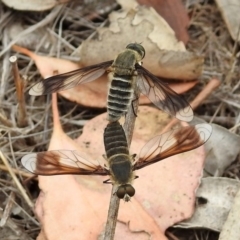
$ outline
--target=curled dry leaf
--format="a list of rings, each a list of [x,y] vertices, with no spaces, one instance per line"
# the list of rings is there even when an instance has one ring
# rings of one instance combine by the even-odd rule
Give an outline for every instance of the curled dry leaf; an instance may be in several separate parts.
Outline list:
[[[82,105],[92,107],[102,108],[106,107],[107,93],[108,89],[108,85],[107,74],[98,79],[87,84],[83,84],[67,90],[58,93],[71,101],[74,101]],[[16,45],[12,45],[12,49],[28,56],[35,61],[39,71],[44,79],[53,75],[54,72],[59,74],[75,70],[82,67],[76,63],[64,59],[60,59],[44,56],[40,56],[29,50],[25,48]],[[180,94],[185,92],[194,86],[199,81],[192,81],[188,82],[179,84],[169,84],[170,87],[175,91]],[[146,104],[150,102],[148,98],[144,96],[140,96],[140,104]]]
[[[240,186],[239,181],[232,179],[228,178],[214,177],[208,178],[202,178],[201,184],[196,193],[197,201],[196,209],[193,216],[188,220],[182,222],[176,225],[176,227],[189,228],[205,228],[210,229],[216,231],[221,231],[222,227],[225,222],[234,200],[234,198]]]
[[[143,61],[146,68],[156,75],[166,78],[192,80],[198,78],[201,74],[203,63],[203,57],[197,55],[193,53],[186,51],[183,43],[177,40],[173,31],[166,22],[153,8],[144,6],[138,6],[134,9],[125,8],[122,12],[112,12],[109,16],[110,24],[108,28],[98,28],[98,39],[88,40],[83,42],[78,51],[81,58],[81,65],[86,66],[113,59],[119,52],[123,51],[127,44],[134,42],[141,42],[146,50],[146,55]]]
[[[121,204],[119,215],[120,225],[125,228],[124,234],[127,234],[129,239],[150,239],[146,232],[154,239],[166,240],[164,233],[166,228],[179,221],[191,216],[193,210],[195,190],[198,186],[204,160],[204,155],[203,146],[197,149],[168,159],[148,167],[137,172],[140,178],[133,183],[136,188],[136,198],[132,198],[131,202]],[[111,190],[111,185],[101,183],[108,178],[104,177],[94,176],[83,176],[63,175],[61,176],[39,176],[39,184],[43,193],[37,202],[36,209],[37,214],[40,219],[44,232],[49,239],[91,239],[96,239],[99,234],[104,230]],[[54,108],[54,130],[49,149],[76,149],[92,159],[102,160],[101,156],[104,152],[103,139],[103,132],[107,122],[105,113],[90,121],[84,126],[83,133],[76,142],[65,135],[62,130],[58,117],[56,105]],[[168,116],[153,108],[147,107],[140,107],[131,149],[131,153],[139,153],[141,147],[165,125],[168,120]],[[117,230],[115,239],[122,239],[123,233]],[[143,231],[140,236],[132,231]],[[129,223],[130,232],[127,225],[122,225],[122,223]]]
[[[206,157],[204,169],[204,176],[208,177],[209,176],[221,176],[227,167],[228,167],[235,161],[240,150],[239,148],[240,144],[240,138],[237,134],[232,133],[225,128],[216,124],[212,124],[213,130],[209,140],[205,143]],[[205,121],[195,116],[191,123],[193,125],[201,123],[205,123]]]
[[[235,161],[240,150],[239,145],[240,147],[240,137],[237,135],[228,131],[227,129],[216,124],[212,124],[213,130],[213,132],[210,138],[206,144],[206,160],[205,164],[204,171],[207,176],[222,176],[223,173],[227,167],[228,167]]]
[[[3,3],[9,7],[17,10],[28,11],[42,11],[51,9],[55,6],[61,4],[66,3],[70,0],[33,0],[35,1],[27,0],[20,0],[22,1],[14,0],[2,0]]]

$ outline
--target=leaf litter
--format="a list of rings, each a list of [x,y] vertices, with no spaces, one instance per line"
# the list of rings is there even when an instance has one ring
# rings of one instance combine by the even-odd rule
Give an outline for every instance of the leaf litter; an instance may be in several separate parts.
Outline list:
[[[232,132],[239,135],[238,120],[239,113],[238,106],[236,103],[239,92],[239,86],[238,82],[239,78],[239,63],[235,46],[220,15],[218,8],[212,3],[205,2],[201,4],[190,2],[185,4],[191,17],[189,30],[190,40],[187,46],[188,50],[196,51],[200,54],[205,55],[205,61],[201,84],[198,84],[188,95],[190,99],[194,97],[199,90],[205,85],[209,78],[216,77],[222,81],[222,86],[195,111],[199,116],[207,121],[219,123],[223,126],[228,128],[232,128]],[[15,91],[10,70],[10,66],[7,64],[9,55],[3,55],[1,86],[0,92],[1,106],[0,113],[1,125],[1,149],[10,161],[16,158],[18,166],[21,166],[19,161],[22,156],[28,152],[46,150],[46,145],[49,141],[49,133],[52,127],[51,120],[51,114],[49,108],[49,101],[44,97],[36,98],[34,102],[26,95],[29,110],[28,119],[31,127],[25,128],[16,128],[15,114],[15,110],[13,106],[17,104],[15,96]],[[89,20],[93,15],[88,15],[80,9],[82,8],[71,3],[65,7],[65,11],[60,11],[57,19],[54,11],[43,15],[34,13],[30,13],[30,15],[22,14],[21,20],[25,21],[30,27],[33,22],[36,31],[38,27],[45,27],[46,21],[41,23],[43,17],[48,16],[48,23],[54,30],[58,19],[70,23],[70,28],[66,30],[60,27],[63,34],[58,38],[50,31],[51,38],[55,40],[54,44],[43,45],[50,39],[45,37],[46,41],[39,42],[35,45],[30,46],[34,49],[41,49],[43,54],[50,53],[50,56],[59,56],[59,52],[63,57],[75,61],[77,56],[71,57],[72,49],[76,51],[81,42],[101,24],[89,21],[83,23],[81,18],[85,15]],[[76,113],[75,109],[76,107],[63,99],[60,99],[60,108],[63,113],[61,119],[64,124],[63,127],[73,136],[77,137],[81,123],[94,116],[97,112],[80,107]],[[29,81],[41,79],[31,61],[20,53],[18,63],[22,73],[28,75]],[[211,235],[213,239],[217,239],[217,235],[211,232],[203,230],[180,230],[170,229],[171,232],[180,237],[185,233],[184,239],[190,239],[190,231],[196,239],[204,235],[206,240]],[[16,15],[11,15],[11,10],[3,7],[1,3],[0,9],[3,14],[1,14],[1,27],[6,29],[9,25],[9,20],[16,18]],[[240,177],[239,171],[240,167],[238,157],[234,163],[224,171],[224,175],[230,176],[236,179]],[[30,227],[33,231],[26,233],[32,236],[36,235],[38,230],[33,220],[21,214],[22,219],[20,223],[28,223]],[[8,178],[1,179],[2,186],[9,194],[7,186],[15,187],[11,184],[11,178],[4,172],[2,174]],[[6,51],[10,46],[8,37],[4,31],[2,36],[2,53]],[[90,28],[83,31],[77,29],[74,20]],[[13,124],[13,128],[4,126],[4,118],[9,120]],[[82,120],[79,124],[74,120],[80,116]],[[7,229],[11,224],[7,222],[4,229]],[[32,16],[32,21],[29,25],[29,16]],[[30,213],[29,209],[25,206],[25,210]],[[6,80],[4,77],[11,76]],[[40,22],[40,26],[35,23]],[[13,162],[12,166],[17,166]],[[77,32],[76,37],[73,35]]]
[[[128,204],[122,202],[120,207],[119,218],[120,222],[128,223],[131,231],[141,230],[150,234],[153,238],[160,239],[165,239],[164,232],[167,228],[175,223],[191,216],[193,211],[195,190],[199,184],[204,160],[204,148],[201,147],[192,151],[174,156],[161,162],[137,171],[139,177],[134,183],[136,190],[136,197]],[[80,176],[39,176],[39,185],[43,192],[37,201],[36,210],[42,224],[44,233],[51,239],[64,239],[68,236],[71,240],[82,233],[84,238],[95,239],[97,235],[101,233],[101,227],[103,228],[106,217],[110,192],[110,187],[102,183],[106,177]],[[104,153],[104,148],[102,138],[104,129],[107,123],[105,114],[100,115],[88,122],[83,129],[83,133],[77,140],[77,142],[70,139],[64,134],[61,128],[56,110],[56,100],[54,96],[53,108],[54,114],[54,128],[52,137],[50,143],[49,150],[58,149],[77,149],[79,152],[88,154],[88,159],[95,160]],[[168,120],[168,116],[153,108],[147,107],[141,107],[138,112],[138,116],[132,143],[131,152],[138,153],[146,141],[150,139],[158,133]],[[167,181],[171,187],[165,188],[157,186],[163,186]],[[151,130],[145,126],[149,124],[151,120]],[[61,226],[57,232],[51,230]],[[67,189],[60,187],[63,185],[69,186]],[[121,235],[116,235],[115,239],[120,239]],[[63,211],[65,212],[64,216],[58,216]],[[75,229],[70,232],[67,230],[68,228]],[[185,177],[180,172],[186,172]],[[92,213],[98,214],[93,218]],[[143,217],[136,218],[137,214]],[[89,221],[89,225],[84,223]],[[79,223],[84,222],[83,226]],[[161,201],[158,200],[161,195]],[[56,199],[62,199],[57,202]],[[178,168],[174,167],[178,164]]]

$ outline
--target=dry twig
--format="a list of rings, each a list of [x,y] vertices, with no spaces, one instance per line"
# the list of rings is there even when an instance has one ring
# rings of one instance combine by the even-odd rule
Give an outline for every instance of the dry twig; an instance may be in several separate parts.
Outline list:
[[[26,127],[28,123],[27,120],[26,107],[24,95],[25,86],[24,81],[20,76],[17,63],[17,57],[15,56],[11,56],[9,59],[10,63],[11,61],[13,74],[16,89],[18,104],[17,119],[19,127]]]

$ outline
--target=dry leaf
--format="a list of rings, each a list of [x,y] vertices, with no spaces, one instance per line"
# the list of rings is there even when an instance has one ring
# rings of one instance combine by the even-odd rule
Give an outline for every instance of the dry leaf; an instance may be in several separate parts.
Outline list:
[[[144,6],[139,6],[135,9],[131,9],[120,12],[112,12],[109,16],[110,24],[108,28],[98,28],[98,39],[88,40],[84,41],[77,52],[81,57],[81,65],[86,66],[113,59],[119,52],[123,51],[127,44],[134,42],[141,42],[146,51],[146,55],[143,61],[143,66],[155,75],[168,78],[192,80],[198,78],[201,74],[203,63],[203,57],[197,56],[196,54],[186,51],[183,43],[177,40],[173,31],[168,25],[166,21],[152,8]]]
[[[240,186],[239,181],[233,179],[227,178],[215,177],[209,178],[203,178],[200,186],[196,194],[197,200],[197,204],[196,209],[193,216],[188,220],[182,222],[176,225],[176,227],[189,228],[205,228],[210,229],[216,231],[221,231],[222,227],[225,222],[234,200],[234,198]]]
[[[150,6],[154,8],[159,14],[159,15],[163,17],[175,32],[177,39],[184,42],[185,44],[188,42],[189,36],[187,30],[189,24],[189,20],[187,12],[181,1],[177,0],[154,0],[150,1],[146,0],[138,0],[139,4]]]
[[[70,100],[82,105],[92,107],[102,108],[106,107],[107,94],[108,90],[108,84],[107,75],[105,75],[94,81],[87,84],[83,84],[67,90],[59,92],[59,94]],[[43,78],[46,78],[53,75],[56,71],[59,74],[75,70],[81,67],[77,64],[67,60],[38,55],[31,51],[25,48],[15,45],[13,45],[12,49],[28,56],[34,60],[36,65]],[[175,91],[180,94],[185,92],[194,86],[199,82],[197,81],[193,81],[184,83],[179,84],[169,84],[170,87]],[[150,103],[149,99],[145,96],[140,96],[140,104],[145,104]]]
[[[131,202],[127,203],[122,202],[120,207],[119,218],[121,227],[125,228],[124,234],[130,235],[130,239],[149,239],[150,234],[153,239],[166,240],[164,233],[166,228],[179,221],[191,216],[193,210],[195,189],[197,188],[201,175],[204,158],[203,146],[198,149],[170,158],[159,163],[155,164],[137,172],[139,178],[133,183],[136,188],[136,198],[132,198]],[[81,176],[64,175],[48,177],[39,176],[39,183],[43,192],[36,205],[36,211],[41,221],[43,227],[43,231],[50,240],[57,239],[96,239],[99,234],[104,230],[111,190],[111,185],[101,183],[108,178],[97,176]],[[101,155],[104,153],[103,140],[103,131],[107,123],[105,114],[99,116],[90,121],[84,126],[83,133],[76,142],[70,139],[62,131],[56,112],[56,105],[54,108],[54,130],[50,145],[50,149],[77,149],[81,152],[86,154],[93,159],[101,159]],[[168,120],[168,116],[155,109],[148,107],[140,107],[132,144],[131,152],[139,153],[141,147],[165,125]],[[124,233],[117,231],[115,239],[122,239]],[[122,225],[123,221],[127,224],[129,221],[130,232],[127,225]],[[135,233],[130,231],[142,231],[142,233]]]
[[[239,220],[240,212],[240,187],[239,187],[233,203],[233,204],[229,213],[226,221],[223,226],[221,233],[219,237],[219,240],[235,240],[239,238],[240,234],[240,224]]]
[[[204,169],[207,176],[222,176],[222,175],[226,168],[230,166],[236,159],[237,155],[239,154],[240,148],[239,149],[240,143],[240,137],[237,135],[228,131],[227,129],[216,124],[212,124],[213,130],[212,134],[205,147],[206,151],[206,160]]]
[[[9,7],[17,10],[30,11],[42,11],[51,9],[55,6],[61,4],[66,3],[70,0],[33,0],[35,1],[27,0],[20,0],[22,1],[14,0],[2,0],[3,3]]]
[[[213,176],[221,176],[227,167],[228,167],[235,161],[240,150],[239,148],[240,144],[240,137],[237,135],[231,132],[225,128],[216,124],[211,124],[213,128],[212,133],[209,139],[205,144],[206,157],[204,169],[204,177]],[[190,125],[195,125],[201,123],[205,123],[205,121],[195,116]]]
[[[220,11],[225,22],[229,32],[232,38],[237,41],[240,41],[239,35],[240,19],[240,13],[239,15],[240,9],[240,4],[239,0],[216,0],[216,2]]]

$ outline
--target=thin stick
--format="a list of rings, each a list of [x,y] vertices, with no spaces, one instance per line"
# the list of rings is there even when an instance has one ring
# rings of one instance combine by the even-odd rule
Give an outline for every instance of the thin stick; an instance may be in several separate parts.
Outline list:
[[[32,209],[34,205],[26,193],[24,189],[16,176],[7,160],[4,156],[2,152],[0,150],[0,157],[5,165],[8,169],[8,171],[13,179],[17,187],[22,194],[23,197],[27,203]]]
[[[118,187],[117,185],[113,184],[110,201],[109,206],[108,215],[105,229],[104,238],[102,239],[107,240],[113,240],[114,238],[117,221],[118,211],[119,213],[120,200],[115,193],[117,191]]]
[[[115,193],[117,191],[118,187],[117,185],[113,185],[110,201],[106,226],[105,229],[104,238],[102,239],[107,240],[113,240],[114,238],[117,221],[117,218],[120,204],[120,200]],[[138,100],[136,100],[132,102],[133,106],[132,107],[130,106],[129,110],[126,116],[125,122],[123,126],[126,136],[128,142],[128,146],[130,146],[132,138],[135,123],[137,110],[138,108]],[[135,99],[139,99],[139,94],[135,92]]]
[[[9,59],[12,65],[12,70],[15,84],[17,96],[18,104],[17,118],[18,126],[21,127],[25,127],[28,125],[27,118],[26,109],[26,105],[24,95],[24,91],[25,85],[23,80],[20,76],[17,63],[17,57],[15,56],[11,56]]]

